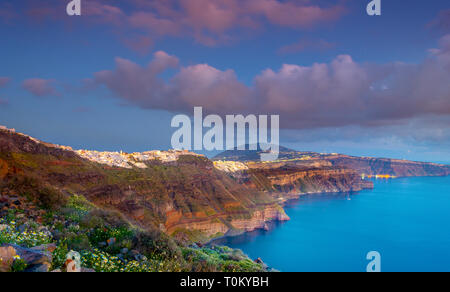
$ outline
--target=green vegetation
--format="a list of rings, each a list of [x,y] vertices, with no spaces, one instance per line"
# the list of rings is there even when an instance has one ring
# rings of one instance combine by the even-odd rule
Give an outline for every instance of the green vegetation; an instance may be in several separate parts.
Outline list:
[[[229,221],[239,218],[248,218],[263,205],[275,203],[269,195],[241,185],[224,173],[215,169],[213,163],[206,158],[186,155],[180,157],[177,162],[165,163],[157,160],[145,162],[147,168],[126,169],[111,167],[86,160],[71,152],[48,144],[40,143],[22,135],[0,132],[0,200],[7,199],[7,203],[1,202],[0,217],[6,227],[0,231],[0,243],[13,243],[27,248],[45,244],[56,244],[56,249],[53,253],[52,269],[59,269],[64,265],[66,254],[72,250],[81,253],[85,267],[101,271],[254,271],[263,269],[246,257],[238,257],[220,256],[223,251],[198,247],[194,242],[207,242],[210,238],[205,233],[180,230],[176,237],[165,234],[169,220],[174,227],[186,220],[209,220],[209,216],[226,214]],[[167,211],[169,205],[178,213],[172,216]],[[7,214],[3,206],[12,209]]]
[[[65,262],[67,253],[72,250],[80,253],[83,267],[92,269],[98,272],[212,272],[220,271],[225,272],[256,272],[265,270],[263,266],[252,261],[240,251],[224,247],[189,247],[175,241],[170,237],[156,229],[143,230],[128,223],[116,213],[97,209],[81,196],[73,195],[67,198],[67,203],[58,211],[49,212],[46,219],[42,225],[26,219],[20,211],[11,211],[4,218],[0,218],[0,224],[5,227],[0,232],[0,244],[15,244],[26,247],[32,247],[52,243],[56,244],[56,248],[53,252],[53,260],[51,269],[61,269]],[[26,262],[17,257],[12,267],[12,271],[17,272],[24,271],[27,267]]]
[[[12,265],[11,270],[13,272],[23,272],[27,268],[27,264],[25,260],[21,259],[20,256],[15,256],[14,261]]]
[[[227,247],[214,247],[210,248],[197,249],[187,248],[183,249],[183,257],[192,263],[192,271],[197,272],[262,272],[266,270],[260,265],[252,261],[239,250],[234,250]]]
[[[32,247],[41,245],[46,244],[51,242],[51,236],[47,233],[36,229],[37,224],[32,224],[28,226],[18,226],[15,220],[8,221],[4,219],[0,218],[0,224],[6,225],[6,228],[0,231],[0,245],[8,243],[10,244],[14,244],[26,247]]]

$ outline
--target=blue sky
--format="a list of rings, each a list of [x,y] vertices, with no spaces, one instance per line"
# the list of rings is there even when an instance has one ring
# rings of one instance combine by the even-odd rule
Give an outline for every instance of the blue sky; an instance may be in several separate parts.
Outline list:
[[[382,0],[382,17],[369,17],[364,10],[369,0],[316,1],[246,0],[241,2],[221,0],[121,1],[83,0],[83,15],[78,17],[65,16],[65,1],[5,1],[0,4],[0,78],[6,81],[0,83],[0,123],[47,141],[79,148],[134,151],[170,148],[171,129],[170,122],[174,114],[192,112],[194,106],[203,106],[209,113],[279,113],[283,128],[280,143],[296,149],[373,156],[384,156],[420,160],[450,162],[450,94],[448,87],[450,72],[450,18],[450,2],[442,0],[424,1]],[[148,67],[162,62],[164,69],[155,76]],[[193,97],[186,93],[190,87],[195,88]],[[116,58],[126,61],[121,68]]]

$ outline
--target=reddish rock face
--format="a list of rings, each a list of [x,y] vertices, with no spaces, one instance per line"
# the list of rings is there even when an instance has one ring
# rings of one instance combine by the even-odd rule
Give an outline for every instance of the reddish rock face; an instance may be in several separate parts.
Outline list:
[[[363,180],[358,172],[351,169],[334,167],[329,164],[321,165],[317,168],[317,164],[291,163],[282,163],[264,164],[252,163],[248,171],[244,171],[239,174],[234,174],[239,181],[247,187],[263,191],[269,194],[280,202],[284,202],[287,200],[297,198],[301,195],[308,194],[331,192],[353,192],[373,188],[373,182],[367,180]]]
[[[369,175],[389,175],[399,177],[424,176],[445,176],[450,174],[450,168],[449,166],[432,163],[417,162],[394,159],[374,158],[364,158],[341,155],[335,155],[337,156],[327,158],[335,167],[343,167],[355,170],[359,173]]]
[[[9,272],[11,271],[11,267],[14,261],[14,256],[17,256],[16,252],[14,248],[10,246],[6,246],[4,247],[0,247],[0,272]]]
[[[8,165],[8,171],[1,181],[8,186],[8,191],[27,192],[34,196],[37,204],[50,201],[43,189],[56,193],[50,197],[63,197],[69,193],[83,195],[98,207],[117,211],[130,221],[144,228],[151,226],[162,229],[170,233],[180,229],[197,230],[209,235],[224,233],[233,228],[231,220],[243,220],[238,224],[246,229],[254,229],[250,226],[264,226],[261,222],[283,216],[283,212],[274,199],[266,193],[242,185],[225,173],[216,169],[211,161],[203,157],[184,155],[175,162],[165,163],[158,161],[146,161],[147,169],[114,169],[86,160],[63,148],[34,140],[24,135],[0,132],[0,158],[3,165]],[[266,208],[277,208],[281,215],[270,216],[266,219],[259,213]],[[51,200],[51,204],[64,204],[63,200]],[[20,174],[11,172],[12,167],[20,170]],[[248,227],[244,226],[248,221]]]
[[[311,153],[302,153],[309,158],[296,160],[298,153],[289,152],[291,160],[287,162],[263,163],[248,163],[238,171],[231,173],[216,169],[212,161],[204,157],[183,155],[176,161],[166,163],[158,160],[145,162],[147,168],[113,168],[84,159],[68,148],[45,143],[21,134],[0,130],[0,185],[3,194],[7,197],[6,201],[1,201],[0,212],[3,208],[18,207],[11,200],[11,194],[27,193],[31,202],[21,201],[21,208],[29,203],[38,206],[44,205],[49,209],[63,206],[67,199],[68,193],[82,195],[98,207],[114,211],[142,228],[158,228],[170,234],[184,230],[193,230],[200,231],[209,236],[219,233],[223,234],[233,231],[249,231],[260,228],[267,228],[266,222],[277,220],[289,220],[280,205],[288,199],[295,198],[302,194],[312,193],[357,191],[374,186],[371,182],[361,179],[361,174],[388,174],[398,176],[429,175],[450,175],[450,168],[440,165],[385,159],[358,158],[341,155],[323,155]],[[41,214],[25,213],[40,218]]]

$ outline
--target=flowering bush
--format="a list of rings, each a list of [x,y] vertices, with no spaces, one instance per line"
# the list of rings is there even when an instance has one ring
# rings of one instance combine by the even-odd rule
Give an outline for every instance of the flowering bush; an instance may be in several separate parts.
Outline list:
[[[98,249],[94,249],[92,252],[86,251],[81,252],[82,266],[93,269],[97,272],[178,272],[183,271],[181,264],[177,261],[160,261],[151,259],[142,261],[119,259],[119,257],[111,255]]]
[[[68,202],[66,206],[67,210],[66,209],[67,214],[66,215],[67,219],[69,219],[75,222],[79,222],[93,209],[92,205],[82,196],[74,195],[68,199]]]
[[[14,272],[22,272],[27,268],[27,264],[25,260],[23,260],[20,256],[16,255],[15,257],[14,255],[14,261],[11,267],[11,271]]]
[[[85,251],[81,253],[82,265],[85,267],[91,268],[98,272],[150,272],[152,271],[149,265],[145,263],[141,263],[136,261],[130,261],[122,260],[117,257],[101,251],[95,248],[93,252]]]
[[[141,230],[108,213],[96,213],[92,206],[83,198],[78,196],[72,196],[62,210],[47,214],[43,223],[32,222],[24,213],[17,211],[8,212],[0,221],[0,244],[14,244],[25,247],[32,247],[52,243],[56,243],[56,248],[53,252],[53,256],[51,270],[62,269],[65,262],[68,251],[72,250],[80,252],[82,267],[93,269],[97,272],[186,272],[201,271],[210,272],[214,271],[227,272],[251,272],[264,271],[263,267],[255,263],[240,251],[225,247],[197,248],[187,248],[181,247],[168,235],[158,230]],[[22,259],[16,256],[10,269],[16,273],[27,269],[27,263]]]
[[[191,270],[195,272],[205,272],[209,271],[222,272],[263,272],[264,268],[251,260],[240,251],[225,247],[214,247],[212,248],[205,248],[199,249],[187,248],[183,249],[183,256],[192,266]]]
[[[51,243],[52,239],[48,233],[42,231],[38,231],[28,226],[23,231],[19,231],[17,226],[16,221],[6,221],[0,218],[0,223],[7,226],[5,229],[0,231],[0,244],[8,243],[28,247],[33,247],[45,244]]]

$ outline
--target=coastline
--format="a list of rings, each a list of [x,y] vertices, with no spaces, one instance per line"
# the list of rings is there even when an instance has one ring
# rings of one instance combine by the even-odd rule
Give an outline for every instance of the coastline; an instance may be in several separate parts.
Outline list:
[[[282,271],[362,271],[365,267],[364,255],[371,250],[378,250],[386,258],[390,259],[390,265],[385,267],[384,271],[421,271],[423,267],[415,265],[405,255],[416,249],[425,249],[432,245],[442,252],[446,243],[450,238],[448,233],[440,233],[439,229],[450,221],[444,203],[450,199],[449,195],[450,185],[449,176],[425,176],[421,177],[407,177],[386,182],[380,179],[373,191],[350,193],[351,199],[347,202],[345,193],[336,193],[336,199],[332,193],[323,193],[323,197],[312,195],[303,202],[292,200],[285,203],[286,210],[292,219],[289,224],[279,224],[271,225],[271,230],[279,229],[273,232],[258,231],[242,234],[235,239],[231,237],[218,239],[212,243],[241,250],[252,259],[260,258],[266,263]],[[431,257],[425,253],[419,260],[425,264],[424,270],[433,270],[441,266],[434,264]],[[386,206],[407,206],[407,210],[386,208]],[[414,242],[419,237],[427,245],[418,245]],[[419,225],[409,223],[421,221]],[[381,223],[387,228],[379,228]],[[422,218],[428,213],[427,220]],[[301,195],[300,200],[306,196]],[[403,248],[401,243],[406,243]]]
[[[269,231],[274,229],[274,224],[284,222],[287,220],[272,220],[266,222],[266,226],[263,228],[257,228],[249,231],[243,230],[234,230],[222,236],[210,239],[202,245],[206,246],[210,246],[214,245],[214,242],[229,238],[237,237],[245,234],[260,231]],[[351,196],[352,195],[356,195],[362,191],[337,192],[319,192],[301,193],[295,197],[286,198],[278,202],[283,209],[290,204],[294,203],[303,197],[309,196],[320,195],[332,195],[334,194],[339,195],[343,195],[347,194]],[[369,188],[365,190],[370,190]]]

